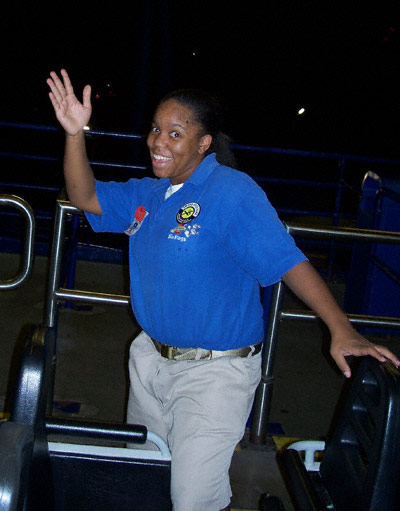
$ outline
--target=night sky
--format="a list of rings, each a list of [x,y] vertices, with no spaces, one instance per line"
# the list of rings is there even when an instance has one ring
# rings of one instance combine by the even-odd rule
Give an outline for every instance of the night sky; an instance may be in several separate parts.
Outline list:
[[[70,73],[78,96],[85,82],[93,86],[93,129],[146,132],[148,119],[159,98],[171,89],[187,86],[203,87],[218,92],[226,110],[226,131],[239,143],[299,149],[394,157],[399,157],[400,21],[397,2],[349,2],[308,1],[242,2],[238,5],[222,1],[178,1],[146,0],[126,2],[115,1],[104,2],[55,3],[47,8],[43,3],[16,1],[2,8],[1,24],[3,73],[0,91],[0,120],[55,124],[47,96],[46,76],[50,70],[65,67]],[[303,115],[296,114],[300,107],[306,108]]]

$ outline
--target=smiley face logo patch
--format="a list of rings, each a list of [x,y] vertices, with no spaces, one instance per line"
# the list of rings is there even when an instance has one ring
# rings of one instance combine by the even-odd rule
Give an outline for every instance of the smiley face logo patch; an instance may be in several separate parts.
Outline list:
[[[179,224],[185,224],[190,222],[194,219],[199,215],[201,209],[199,204],[194,202],[190,202],[192,203],[188,203],[182,207],[181,207],[176,216],[176,219]]]

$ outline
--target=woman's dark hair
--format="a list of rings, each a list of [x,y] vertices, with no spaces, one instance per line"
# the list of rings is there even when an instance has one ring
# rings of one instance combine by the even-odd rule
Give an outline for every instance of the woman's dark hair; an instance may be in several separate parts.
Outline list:
[[[196,120],[204,129],[204,134],[210,134],[212,137],[212,142],[209,149],[207,150],[206,155],[215,152],[217,161],[221,164],[236,168],[236,159],[230,146],[231,140],[227,135],[221,131],[223,119],[222,107],[216,96],[210,93],[200,89],[180,89],[171,92],[162,98],[160,105],[168,100],[174,100],[183,105],[190,108],[193,112]]]

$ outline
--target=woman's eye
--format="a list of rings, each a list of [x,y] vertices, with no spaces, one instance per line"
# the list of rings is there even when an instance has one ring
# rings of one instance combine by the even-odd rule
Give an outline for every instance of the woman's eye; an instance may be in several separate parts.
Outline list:
[[[157,133],[159,131],[157,127],[152,127],[150,130],[151,133]]]
[[[180,137],[180,133],[176,132],[178,131],[173,131],[172,133],[171,131],[171,136],[174,138],[178,138]]]

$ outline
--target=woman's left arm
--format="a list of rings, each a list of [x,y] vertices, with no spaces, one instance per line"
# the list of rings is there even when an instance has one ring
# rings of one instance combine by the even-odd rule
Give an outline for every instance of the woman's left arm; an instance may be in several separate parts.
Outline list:
[[[307,260],[296,265],[282,277],[283,282],[324,321],[330,331],[331,341],[330,354],[347,379],[351,376],[350,368],[345,359],[349,355],[359,356],[370,355],[383,362],[389,359],[395,366],[400,367],[400,361],[390,350],[383,346],[371,343],[357,332],[352,326],[350,322],[335,300],[329,289],[324,281]]]

